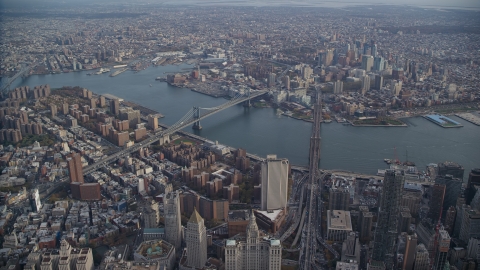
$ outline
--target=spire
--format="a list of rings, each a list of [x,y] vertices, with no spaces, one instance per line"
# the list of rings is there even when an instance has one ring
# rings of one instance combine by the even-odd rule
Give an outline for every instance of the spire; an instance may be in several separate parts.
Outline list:
[[[251,210],[250,219],[249,223],[247,226],[247,231],[246,229],[247,237],[248,238],[258,238],[259,234],[258,226],[257,225],[255,216],[253,210]]]
[[[195,223],[197,224],[202,222],[203,220],[203,219],[196,209],[196,207],[194,207],[194,210],[188,222],[191,223]]]

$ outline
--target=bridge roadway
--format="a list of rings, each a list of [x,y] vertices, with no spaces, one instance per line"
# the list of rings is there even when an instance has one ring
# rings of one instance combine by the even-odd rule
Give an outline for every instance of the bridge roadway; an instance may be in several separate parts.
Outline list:
[[[317,213],[318,209],[316,203],[318,194],[321,194],[321,185],[317,185],[317,181],[323,178],[319,173],[320,152],[321,142],[320,131],[322,115],[321,96],[321,92],[317,90],[316,95],[316,101],[314,107],[314,119],[311,132],[309,154],[309,184],[308,182],[309,193],[307,196],[307,213],[308,217],[307,222],[304,226],[304,232],[302,239],[302,247],[300,259],[301,263],[300,269],[305,270],[315,267],[315,257],[317,240],[317,219],[316,214],[321,214],[321,210]]]
[[[214,108],[205,114],[200,116],[199,118],[193,118],[189,117],[183,121],[179,123],[178,122],[170,127],[155,134],[155,135],[144,140],[139,143],[127,148],[123,148],[123,149],[97,162],[85,167],[83,170],[83,174],[88,174],[122,157],[139,150],[139,149],[152,144],[162,138],[180,130],[201,120],[214,114],[230,107],[243,102],[249,100],[267,93],[267,91],[260,91],[256,92],[252,92],[249,96],[236,99],[233,100]]]
[[[23,68],[12,77],[8,79],[10,80],[8,82],[1,86],[0,92],[2,92],[6,91],[13,82],[18,78],[28,72],[37,65],[35,63],[34,65],[26,67],[21,67]]]

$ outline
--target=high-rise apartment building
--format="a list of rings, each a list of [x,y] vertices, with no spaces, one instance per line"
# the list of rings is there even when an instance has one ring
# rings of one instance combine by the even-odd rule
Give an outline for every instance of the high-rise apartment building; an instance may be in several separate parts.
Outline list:
[[[391,269],[396,262],[395,249],[395,241],[397,237],[397,228],[400,202],[401,200],[405,179],[404,171],[400,170],[386,170],[383,185],[383,190],[380,202],[379,203],[379,210],[377,226],[375,233],[374,245],[372,259],[376,261],[384,261],[387,269]]]
[[[360,206],[358,226],[359,236],[361,241],[370,241],[372,236],[372,231],[371,233],[373,218],[373,213],[369,211],[368,207],[366,206]]]
[[[202,218],[195,208],[187,224],[185,232],[187,255],[186,266],[190,268],[203,268],[207,260],[207,242],[206,229],[203,218]]]
[[[54,104],[50,104],[50,108],[51,116],[54,117],[57,115],[57,106]]]
[[[367,75],[362,78],[362,87],[361,91],[363,95],[370,90],[371,84],[371,80],[369,76]]]
[[[272,238],[265,238],[261,237],[256,221],[255,215],[251,212],[250,219],[246,229],[246,241],[239,241],[232,239],[226,240],[225,251],[225,270],[258,270],[262,269],[271,270],[281,270],[282,252],[282,247],[279,240]]]
[[[276,80],[276,75],[275,73],[271,73],[268,75],[267,82],[268,87],[272,87],[275,86]]]
[[[84,183],[83,173],[83,169],[81,161],[81,155],[77,153],[76,153],[71,156],[72,157],[67,158],[69,173],[71,183],[76,182],[80,183]]]
[[[119,114],[120,104],[119,99],[112,99],[110,102],[110,112],[115,115],[118,115]]]
[[[181,224],[180,201],[180,196],[178,191],[167,192],[164,198],[164,207],[165,229],[165,237],[166,241],[173,245],[177,251],[180,251],[181,245]]]
[[[277,159],[277,155],[267,155],[267,158],[261,163],[261,210],[264,211],[280,209],[286,207],[287,203],[288,181],[289,163],[287,159]]]
[[[156,115],[149,115],[148,118],[148,123],[149,129],[150,127],[153,131],[154,130],[158,129],[158,116]]]
[[[343,82],[338,80],[335,82],[334,82],[333,86],[333,90],[334,94],[342,94],[343,92]]]
[[[343,210],[347,211],[349,210],[350,202],[350,194],[348,190],[341,187],[337,188],[331,188],[329,192],[329,210]]]

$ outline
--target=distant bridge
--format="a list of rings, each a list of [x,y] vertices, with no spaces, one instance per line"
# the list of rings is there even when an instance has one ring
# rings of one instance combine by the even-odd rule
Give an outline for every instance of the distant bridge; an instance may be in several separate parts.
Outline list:
[[[13,77],[9,78],[8,79],[8,82],[2,84],[0,91],[2,93],[7,92],[10,86],[15,80],[31,71],[36,65],[27,66],[23,65],[20,71],[16,73]],[[8,78],[4,78],[5,79],[7,79]]]
[[[184,116],[173,125],[164,130],[158,132],[154,135],[130,147],[121,150],[84,168],[82,173],[88,174],[118,159],[156,142],[160,140],[169,141],[169,135],[170,135],[192,124],[194,129],[201,129],[200,120],[204,119],[225,109],[244,102],[248,102],[252,99],[258,97],[267,93],[269,91],[256,91],[254,92],[248,92],[245,94],[238,94],[227,102],[219,106],[211,108],[206,108],[194,107]]]

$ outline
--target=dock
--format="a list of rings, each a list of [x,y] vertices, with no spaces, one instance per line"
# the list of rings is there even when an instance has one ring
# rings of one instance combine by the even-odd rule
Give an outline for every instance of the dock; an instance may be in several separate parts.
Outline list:
[[[465,120],[469,122],[478,126],[480,126],[480,117],[471,113],[459,113],[454,115]]]
[[[114,77],[128,70],[128,68],[125,68],[118,70],[114,72],[109,75],[110,77]]]
[[[444,128],[453,128],[464,127],[460,123],[443,115],[437,114],[431,114],[433,115],[428,115],[422,116],[426,119]]]

